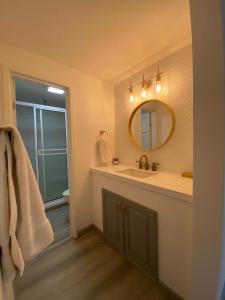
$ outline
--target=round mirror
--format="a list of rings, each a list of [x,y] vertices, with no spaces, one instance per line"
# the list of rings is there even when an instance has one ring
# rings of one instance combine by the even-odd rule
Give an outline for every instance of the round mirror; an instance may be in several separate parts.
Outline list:
[[[158,100],[150,100],[142,103],[135,108],[131,115],[129,122],[129,131],[130,137],[133,143],[140,148],[144,150],[154,150],[159,148],[166,144],[172,135],[174,128],[175,124],[175,120],[174,115],[171,109],[164,103]]]

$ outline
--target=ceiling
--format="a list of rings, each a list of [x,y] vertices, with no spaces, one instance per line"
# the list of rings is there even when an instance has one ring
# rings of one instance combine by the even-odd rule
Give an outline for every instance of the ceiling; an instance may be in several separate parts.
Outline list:
[[[141,0],[137,1],[131,0],[48,0],[21,0],[17,1],[11,0],[0,0],[0,41],[52,59],[106,81],[115,81],[119,76],[160,52],[180,44],[184,41],[191,40],[191,34],[189,10],[189,0]]]
[[[57,107],[64,108],[66,107],[66,91],[63,95],[51,93],[47,91],[48,85],[34,81],[22,78],[17,77],[15,78],[16,96],[16,101],[20,101],[25,102],[38,104]]]

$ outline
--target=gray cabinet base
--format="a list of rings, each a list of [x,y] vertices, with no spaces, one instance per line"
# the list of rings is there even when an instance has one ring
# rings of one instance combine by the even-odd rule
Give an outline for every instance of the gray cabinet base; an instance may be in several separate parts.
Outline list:
[[[108,190],[102,189],[103,219],[103,237],[116,249],[123,255],[133,264],[144,273],[158,286],[163,289],[170,299],[175,300],[185,300],[178,295],[170,288],[158,279],[158,239],[157,216],[157,212],[137,204]]]
[[[157,227],[157,212],[137,204],[109,191],[103,189],[102,192],[103,216],[103,231],[105,239],[110,243],[122,254],[126,256],[129,260],[137,265],[153,278],[156,280],[158,279],[158,250]]]

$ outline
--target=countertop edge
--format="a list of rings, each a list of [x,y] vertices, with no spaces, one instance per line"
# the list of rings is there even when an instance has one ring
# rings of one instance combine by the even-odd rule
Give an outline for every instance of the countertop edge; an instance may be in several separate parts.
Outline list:
[[[162,187],[157,186],[150,183],[142,182],[132,178],[128,177],[122,176],[118,174],[104,170],[103,170],[93,167],[90,168],[91,173],[94,173],[103,175],[117,180],[137,187],[146,189],[175,199],[180,201],[181,200],[187,203],[192,204],[192,195],[187,194],[170,189]]]

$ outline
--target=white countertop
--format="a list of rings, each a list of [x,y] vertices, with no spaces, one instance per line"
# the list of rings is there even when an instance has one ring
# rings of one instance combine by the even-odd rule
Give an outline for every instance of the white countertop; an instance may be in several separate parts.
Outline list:
[[[181,200],[192,203],[192,198],[193,180],[189,178],[185,178],[178,174],[162,172],[155,172],[158,174],[145,178],[138,178],[128,175],[123,174],[117,172],[119,171],[132,168],[132,169],[136,169],[134,167],[123,165],[119,165],[115,166],[110,164],[110,166],[98,167],[92,167],[90,172],[101,174],[112,178],[130,184],[156,192],[175,198]],[[144,172],[149,172],[148,170]]]

